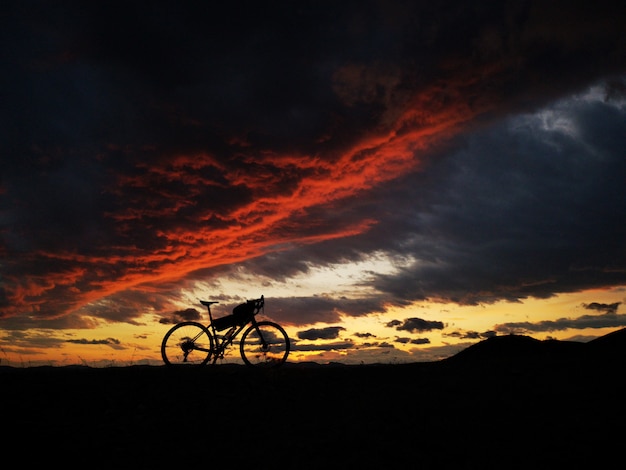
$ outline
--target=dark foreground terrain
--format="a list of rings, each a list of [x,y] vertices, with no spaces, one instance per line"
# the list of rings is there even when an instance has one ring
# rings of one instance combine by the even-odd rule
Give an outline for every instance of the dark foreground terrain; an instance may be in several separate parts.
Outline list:
[[[217,366],[186,370],[142,366],[98,369],[84,367],[0,368],[1,402],[4,408],[2,448],[5,459],[32,467],[62,465],[66,468],[145,468],[171,466],[193,469],[222,467],[270,469],[339,468],[465,468],[621,468],[626,426],[624,371],[626,360],[626,329],[585,344],[553,341],[538,341],[522,336],[497,337],[478,343],[448,360],[434,363],[356,366],[319,366],[288,364],[279,370],[256,371],[240,366]]]

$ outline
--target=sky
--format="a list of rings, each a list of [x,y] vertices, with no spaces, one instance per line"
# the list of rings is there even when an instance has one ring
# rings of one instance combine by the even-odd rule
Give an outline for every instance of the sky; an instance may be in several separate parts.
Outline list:
[[[626,12],[619,2],[523,1],[188,1],[5,1],[1,8],[0,243],[0,366],[160,364],[160,339],[173,324],[186,319],[208,323],[208,314],[198,300],[215,300],[213,315],[222,316],[247,299],[266,297],[264,316],[284,326],[293,342],[289,361],[384,363],[439,360],[493,335],[524,334],[535,338],[586,341],[626,326]],[[225,360],[238,360],[235,348]]]

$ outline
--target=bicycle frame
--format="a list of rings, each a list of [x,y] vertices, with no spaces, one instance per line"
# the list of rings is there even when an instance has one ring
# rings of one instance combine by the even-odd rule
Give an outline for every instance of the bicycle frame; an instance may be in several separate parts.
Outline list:
[[[211,329],[210,331],[213,337],[214,343],[214,349],[212,353],[212,363],[216,363],[217,359],[223,359],[226,348],[231,345],[237,336],[242,332],[244,328],[248,327],[250,323],[256,324],[256,320],[253,316],[251,320],[241,325],[232,327],[222,336],[216,329],[211,321],[210,325]]]
[[[257,325],[256,315],[264,308],[264,296],[260,296],[261,306],[255,306],[255,310],[251,318],[243,324],[230,327],[223,336],[215,327],[210,306],[211,305],[218,302],[207,302],[201,301],[201,303],[207,307],[210,322],[208,326],[214,341],[214,345],[211,362],[214,364],[220,359],[224,359],[224,354],[228,346],[230,346],[242,331],[249,326],[254,326],[260,337],[265,347],[266,342],[258,328]]]

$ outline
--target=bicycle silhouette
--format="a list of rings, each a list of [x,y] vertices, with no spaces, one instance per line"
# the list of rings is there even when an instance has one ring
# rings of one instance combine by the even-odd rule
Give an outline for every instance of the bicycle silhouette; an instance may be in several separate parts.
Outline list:
[[[256,315],[264,309],[264,295],[258,299],[249,300],[233,309],[233,314],[213,319],[210,306],[219,302],[199,300],[201,304],[207,307],[210,321],[208,326],[192,321],[181,322],[172,327],[164,336],[161,346],[162,360],[169,366],[201,366],[210,362],[214,365],[218,359],[223,359],[226,350],[245,328],[239,344],[240,355],[246,365],[256,367],[276,367],[282,365],[286,360],[290,350],[290,341],[286,332],[280,325],[271,321],[256,321]],[[229,329],[223,336],[218,332]]]

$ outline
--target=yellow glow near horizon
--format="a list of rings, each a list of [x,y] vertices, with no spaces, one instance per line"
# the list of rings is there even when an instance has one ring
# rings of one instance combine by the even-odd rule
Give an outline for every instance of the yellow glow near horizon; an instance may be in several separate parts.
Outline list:
[[[469,332],[481,333],[493,330],[495,325],[507,323],[554,321],[565,318],[574,320],[583,316],[599,316],[603,314],[585,309],[583,305],[595,302],[610,304],[624,301],[625,288],[614,288],[559,295],[548,299],[530,299],[517,303],[500,302],[477,306],[461,306],[454,304],[418,302],[403,308],[389,308],[387,312],[357,317],[343,316],[339,322],[331,324],[317,324],[312,327],[342,326],[340,333],[334,340],[302,342],[297,339],[297,332],[313,326],[284,326],[295,346],[299,343],[319,346],[321,350],[299,351],[296,346],[288,359],[293,362],[306,361],[360,363],[379,362],[388,363],[438,359],[455,353],[483,338],[470,338],[462,336]],[[154,315],[145,314],[134,325],[115,323],[107,324],[100,322],[98,328],[78,330],[30,330],[19,334],[1,330],[0,365],[23,367],[42,365],[58,366],[79,364],[93,367],[126,366],[141,364],[161,365],[160,346],[162,338],[171,325],[160,324]],[[593,329],[569,329],[528,333],[537,339],[586,340],[617,330],[618,326]],[[413,317],[443,322],[444,329],[421,332],[400,331],[386,325],[393,320],[401,321]],[[428,343],[416,344],[398,342],[398,338],[427,339]],[[333,349],[331,345],[352,342],[354,347]],[[236,346],[230,352],[230,360],[239,360]]]

